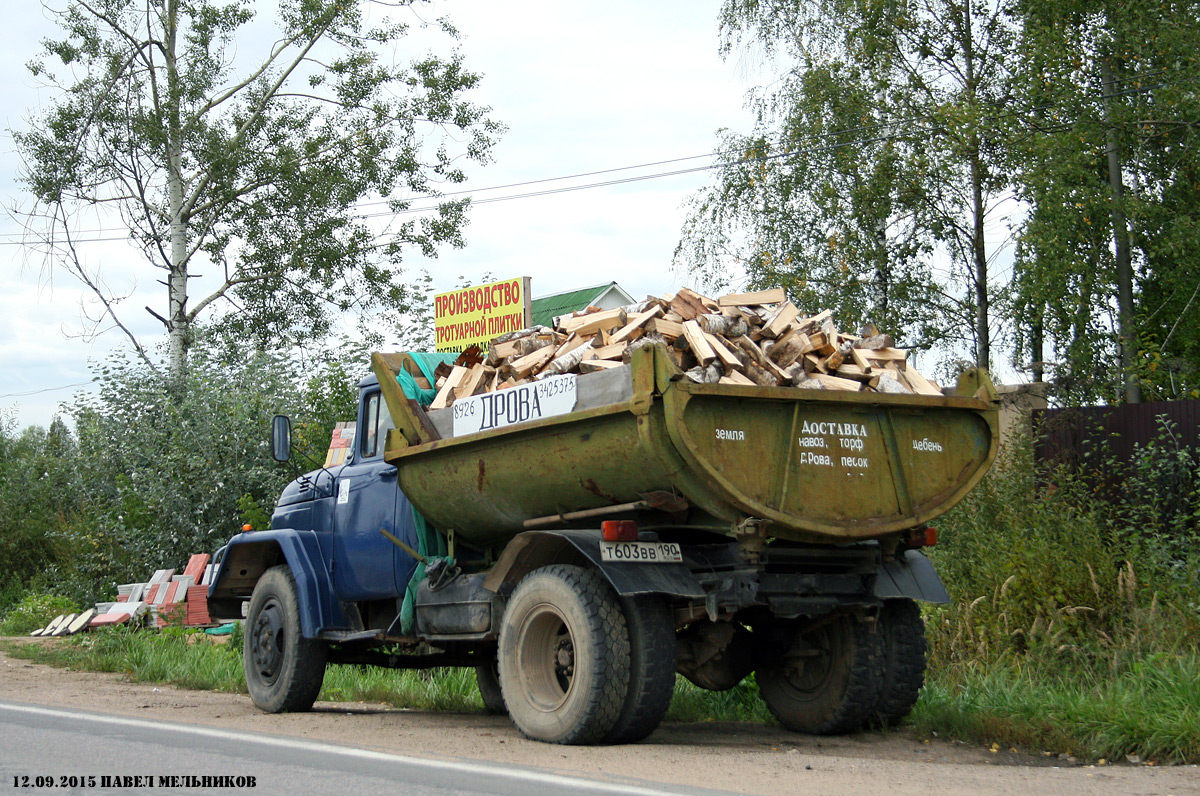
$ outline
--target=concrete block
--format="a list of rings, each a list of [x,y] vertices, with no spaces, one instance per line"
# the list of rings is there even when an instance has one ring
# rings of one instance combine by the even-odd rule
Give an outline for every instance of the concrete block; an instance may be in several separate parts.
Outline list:
[[[118,612],[98,615],[89,622],[89,627],[97,627],[120,624],[130,620],[130,614],[125,612]]]
[[[53,632],[45,634],[46,635],[60,636],[65,634],[68,626],[78,615],[73,613],[68,615],[54,626]]]
[[[73,635],[88,627],[90,622],[97,614],[96,610],[94,608],[86,610],[78,615],[70,622],[66,625],[65,630],[61,632],[61,635]]]
[[[175,569],[170,569],[156,570],[149,582],[150,584],[170,582],[171,577],[175,574]]]
[[[41,635],[44,636],[48,636],[53,635],[59,624],[63,622],[66,617],[64,614],[60,614],[50,621],[43,629]]]

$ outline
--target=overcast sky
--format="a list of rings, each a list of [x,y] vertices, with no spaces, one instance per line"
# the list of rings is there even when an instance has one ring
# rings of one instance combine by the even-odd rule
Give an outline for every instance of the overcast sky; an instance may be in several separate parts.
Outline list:
[[[748,79],[717,56],[717,0],[611,0],[603,4],[537,0],[439,0],[420,11],[427,20],[448,15],[464,36],[461,45],[468,67],[485,75],[475,98],[510,128],[495,151],[495,163],[471,172],[468,188],[477,189],[702,155],[713,150],[718,128],[748,129],[749,117],[741,106]],[[432,266],[436,290],[452,289],[463,278],[531,276],[534,296],[615,280],[636,297],[667,292],[689,282],[670,266],[681,226],[685,199],[710,179],[704,171],[619,185],[483,204],[471,209],[465,250],[448,250]],[[0,262],[6,263],[4,291],[0,292],[0,410],[15,409],[19,426],[48,423],[60,405],[92,377],[88,366],[125,341],[115,330],[92,341],[79,339],[81,290],[64,273],[49,277],[20,244],[20,225],[7,216],[0,218]],[[29,111],[53,96],[39,92],[23,65],[38,53],[38,41],[56,32],[39,3],[8,3],[0,59],[7,82],[0,100],[3,143],[0,147],[0,183],[5,207],[31,204],[15,180],[20,168],[9,131],[24,129]],[[161,312],[166,297],[136,253],[120,243],[95,243],[87,251],[90,263],[103,271],[114,292],[134,292],[125,303],[128,321],[138,333],[152,337],[162,329],[141,307],[149,302]],[[696,160],[550,184],[554,187],[691,168],[711,161]],[[476,198],[510,196],[536,187],[480,192]]]

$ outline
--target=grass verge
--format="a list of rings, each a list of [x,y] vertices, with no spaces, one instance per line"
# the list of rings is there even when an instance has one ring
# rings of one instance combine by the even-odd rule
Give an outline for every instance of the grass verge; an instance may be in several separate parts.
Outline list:
[[[920,734],[1016,748],[1036,754],[1068,754],[1084,760],[1124,760],[1128,757],[1161,764],[1200,762],[1200,654],[1149,656],[1110,676],[1070,681],[1013,664],[962,668],[932,674],[910,719]],[[46,644],[3,641],[3,649],[11,656],[60,667],[121,673],[134,682],[169,683],[183,688],[245,693],[245,682],[238,645],[210,643],[203,635],[171,628],[159,633],[111,628]],[[483,711],[472,669],[390,670],[350,665],[330,665],[319,699],[323,701],[383,703],[397,708],[459,712]],[[708,692],[679,677],[667,720],[678,722],[772,722],[751,677],[728,692]]]
[[[1171,764],[1200,763],[1200,655],[1190,654],[1153,656],[1111,676],[1094,676],[1075,680],[1033,672],[1013,664],[933,676],[911,717],[919,732],[1049,755],[1065,754],[1089,761],[1103,760]]]
[[[10,656],[58,667],[121,673],[134,682],[166,683],[189,689],[245,693],[246,688],[238,637],[225,644],[214,643],[201,632],[169,628],[157,633],[114,627],[44,643],[0,642],[0,647]],[[340,702],[376,702],[407,709],[476,712],[484,711],[473,669],[392,670],[354,665],[329,665],[318,700]],[[679,676],[667,720],[683,722],[714,721],[772,721],[749,680],[728,691],[717,693],[704,691]]]

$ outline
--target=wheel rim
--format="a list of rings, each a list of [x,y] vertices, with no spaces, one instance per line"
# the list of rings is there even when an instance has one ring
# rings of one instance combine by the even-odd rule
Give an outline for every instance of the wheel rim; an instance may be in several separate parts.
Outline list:
[[[270,599],[262,608],[255,619],[250,638],[252,659],[257,673],[265,683],[272,683],[278,676],[282,667],[285,645],[285,635],[282,606],[274,599]]]
[[[780,672],[782,683],[795,699],[811,699],[823,693],[827,687],[833,675],[833,650],[834,644],[831,627],[827,625],[806,634],[797,636],[785,656]]]
[[[524,683],[529,702],[537,710],[549,713],[561,708],[570,695],[575,678],[575,646],[570,627],[562,613],[550,604],[543,603],[531,608],[520,627],[518,651],[518,672]]]

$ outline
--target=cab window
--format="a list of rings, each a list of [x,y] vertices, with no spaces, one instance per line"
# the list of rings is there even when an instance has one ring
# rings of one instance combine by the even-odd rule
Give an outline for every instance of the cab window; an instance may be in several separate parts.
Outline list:
[[[360,458],[365,459],[374,457],[378,452],[380,404],[381,394],[377,392],[372,394],[367,398],[363,413],[363,421],[364,427],[360,436]]]

